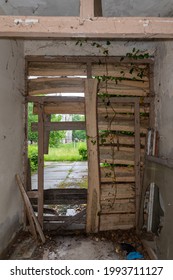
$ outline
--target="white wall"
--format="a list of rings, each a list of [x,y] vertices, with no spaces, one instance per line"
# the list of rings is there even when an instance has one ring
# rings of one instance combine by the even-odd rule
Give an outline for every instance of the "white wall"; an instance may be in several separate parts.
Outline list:
[[[160,139],[159,144],[159,155],[162,157],[169,158],[173,159],[173,42],[169,41],[167,42],[163,42],[158,44],[155,61],[156,60],[154,74],[155,72],[155,82],[156,104],[156,120],[157,128],[159,132]]]
[[[110,45],[105,44],[108,41],[100,40],[102,41],[96,40],[90,40],[84,41],[86,40],[79,41],[78,39],[74,39],[69,41],[68,40],[64,41],[57,40],[51,41],[25,41],[25,55],[52,55],[56,56],[61,55],[83,55],[87,56],[94,55],[103,55],[104,49],[108,49],[110,55],[119,56],[123,56],[127,53],[132,51],[134,47],[139,50],[145,52],[149,52],[152,56],[155,53],[156,43],[151,41],[147,42],[135,41],[112,41]],[[102,47],[92,46],[93,41],[99,43]],[[79,45],[81,41],[82,45]]]
[[[15,233],[17,231],[22,220],[23,211],[21,197],[15,181],[15,174],[18,173],[22,175],[23,171],[23,157],[24,135],[23,101],[22,95],[24,87],[24,62],[23,43],[19,41],[9,40],[0,40],[0,254],[2,253]]]

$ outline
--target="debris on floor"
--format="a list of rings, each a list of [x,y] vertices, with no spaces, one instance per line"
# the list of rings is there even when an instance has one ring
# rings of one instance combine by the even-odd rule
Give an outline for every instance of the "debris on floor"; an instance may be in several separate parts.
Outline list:
[[[76,232],[70,235],[61,235],[45,233],[46,239],[46,243],[44,244],[39,243],[35,244],[29,233],[21,232],[8,253],[5,259],[27,260],[25,259],[36,260],[95,260],[115,260],[138,259],[150,259],[145,249],[142,245],[140,238],[136,235],[135,230],[130,230],[126,231],[120,230],[116,230],[118,231],[101,232],[97,234],[81,234],[80,232]]]

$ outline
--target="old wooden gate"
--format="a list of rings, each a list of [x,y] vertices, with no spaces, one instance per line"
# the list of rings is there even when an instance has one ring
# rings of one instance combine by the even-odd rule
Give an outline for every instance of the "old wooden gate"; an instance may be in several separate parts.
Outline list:
[[[45,76],[37,79],[28,79],[27,102],[34,102],[34,111],[38,116],[38,124],[33,124],[33,130],[38,130],[38,157],[39,161],[38,178],[38,191],[29,190],[28,194],[31,199],[36,198],[38,205],[38,217],[40,224],[45,226],[47,220],[53,221],[53,228],[56,228],[56,222],[61,218],[54,215],[50,218],[45,218],[43,214],[44,206],[49,195],[50,203],[60,201],[66,192],[66,200],[76,197],[80,203],[87,203],[86,220],[86,232],[95,232],[105,230],[126,229],[138,226],[138,222],[141,188],[145,154],[147,129],[153,127],[152,119],[153,107],[153,95],[151,79],[152,61],[148,60],[133,61],[125,58],[122,63],[119,57],[106,58],[101,57],[97,58],[90,57],[82,58],[56,58],[36,57],[28,57],[28,76]],[[53,130],[86,129],[87,134],[88,156],[88,190],[79,190],[79,195],[73,190],[64,191],[64,193],[52,190],[44,191],[43,172],[43,155],[47,152],[49,132]],[[49,116],[54,113],[86,114],[86,122],[74,123],[52,123]],[[84,92],[86,97],[78,97],[48,96],[49,93],[66,92],[70,93],[79,92]],[[68,224],[63,220],[64,225]]]

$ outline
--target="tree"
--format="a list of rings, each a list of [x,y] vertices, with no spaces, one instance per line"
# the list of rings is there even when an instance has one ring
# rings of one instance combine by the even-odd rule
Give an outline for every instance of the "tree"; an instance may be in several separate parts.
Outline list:
[[[56,147],[60,144],[62,139],[65,138],[65,131],[51,131],[50,133],[49,142],[49,146],[52,147]],[[51,117],[51,121],[56,122],[57,122],[61,121],[62,117],[61,115],[52,115]]]
[[[86,131],[84,130],[73,130],[72,135],[73,140],[75,139],[82,140],[86,140]],[[72,117],[72,121],[85,121],[85,116],[83,115],[74,114]]]
[[[36,144],[38,141],[38,132],[32,132],[31,129],[31,123],[34,122],[38,122],[38,115],[34,115],[33,112],[33,103],[28,103],[28,140],[32,142],[31,143],[35,142]],[[60,144],[61,140],[65,137],[65,132],[63,131],[51,131],[50,133],[49,142],[49,146],[52,147],[56,147]],[[51,121],[56,122],[57,122],[61,121],[62,117],[61,115],[51,115]]]

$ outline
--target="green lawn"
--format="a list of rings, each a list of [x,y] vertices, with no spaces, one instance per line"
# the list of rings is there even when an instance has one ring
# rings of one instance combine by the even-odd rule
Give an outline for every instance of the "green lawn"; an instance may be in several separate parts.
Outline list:
[[[47,161],[81,161],[82,159],[82,158],[79,154],[78,148],[80,145],[80,143],[75,143],[75,148],[73,143],[69,143],[71,144],[62,144],[57,148],[49,148],[49,154],[44,156],[44,160]]]

